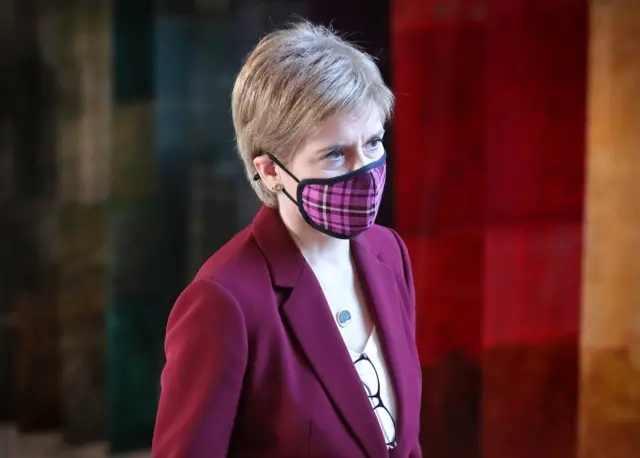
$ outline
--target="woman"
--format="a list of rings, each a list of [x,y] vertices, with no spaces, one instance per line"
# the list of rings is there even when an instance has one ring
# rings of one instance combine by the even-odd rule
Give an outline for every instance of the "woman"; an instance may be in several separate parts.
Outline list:
[[[210,258],[176,302],[167,325],[165,365],[153,447],[154,457],[372,457],[421,457],[418,440],[421,376],[415,342],[414,292],[409,258],[403,242],[394,231],[374,225],[385,182],[384,124],[391,114],[393,98],[371,58],[326,29],[305,23],[267,35],[249,55],[235,83],[232,96],[232,112],[239,153],[255,191],[264,204],[252,223]]]

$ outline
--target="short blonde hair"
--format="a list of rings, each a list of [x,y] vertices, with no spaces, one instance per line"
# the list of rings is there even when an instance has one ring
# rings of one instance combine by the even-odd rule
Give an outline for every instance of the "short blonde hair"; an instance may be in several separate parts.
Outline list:
[[[232,115],[239,155],[244,163],[247,176],[261,201],[272,208],[277,206],[276,194],[259,181],[252,180],[256,173],[252,160],[261,155],[270,153],[286,164],[297,147],[315,125],[335,115],[370,106],[378,109],[384,122],[388,121],[392,111],[394,98],[392,92],[385,84],[379,70],[372,57],[337,35],[330,29],[305,22],[301,22],[284,29],[270,33],[260,41],[254,50],[249,54],[236,79],[232,94]]]

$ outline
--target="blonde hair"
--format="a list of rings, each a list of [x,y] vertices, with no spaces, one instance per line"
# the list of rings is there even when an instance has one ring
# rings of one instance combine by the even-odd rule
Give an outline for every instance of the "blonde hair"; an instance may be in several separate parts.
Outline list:
[[[247,176],[261,201],[272,208],[277,206],[276,194],[259,181],[252,180],[256,173],[253,160],[259,156],[270,152],[286,165],[297,147],[313,127],[334,115],[372,106],[380,111],[383,121],[387,122],[392,113],[394,97],[390,89],[386,86],[372,57],[337,35],[330,29],[305,22],[301,22],[284,29],[270,33],[260,41],[254,50],[249,54],[236,79],[232,94],[232,113],[238,152],[244,163]]]

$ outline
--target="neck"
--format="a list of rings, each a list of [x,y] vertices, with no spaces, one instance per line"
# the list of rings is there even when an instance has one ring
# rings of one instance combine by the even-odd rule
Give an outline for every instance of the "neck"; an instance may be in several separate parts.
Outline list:
[[[349,240],[338,239],[324,234],[308,225],[303,219],[296,207],[290,208],[285,205],[281,205],[279,211],[281,217],[296,244],[307,261],[311,266],[315,270],[337,269],[337,271],[344,271],[345,267],[350,263],[350,244]]]

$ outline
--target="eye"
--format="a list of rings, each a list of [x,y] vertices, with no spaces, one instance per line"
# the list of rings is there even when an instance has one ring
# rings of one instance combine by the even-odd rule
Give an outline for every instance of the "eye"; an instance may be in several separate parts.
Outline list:
[[[371,151],[376,149],[381,145],[382,141],[382,139],[378,137],[374,137],[376,138],[372,138],[366,145],[366,149]]]
[[[329,151],[325,156],[325,158],[332,160],[336,160],[341,158],[343,155],[343,151],[340,149],[336,149]]]

